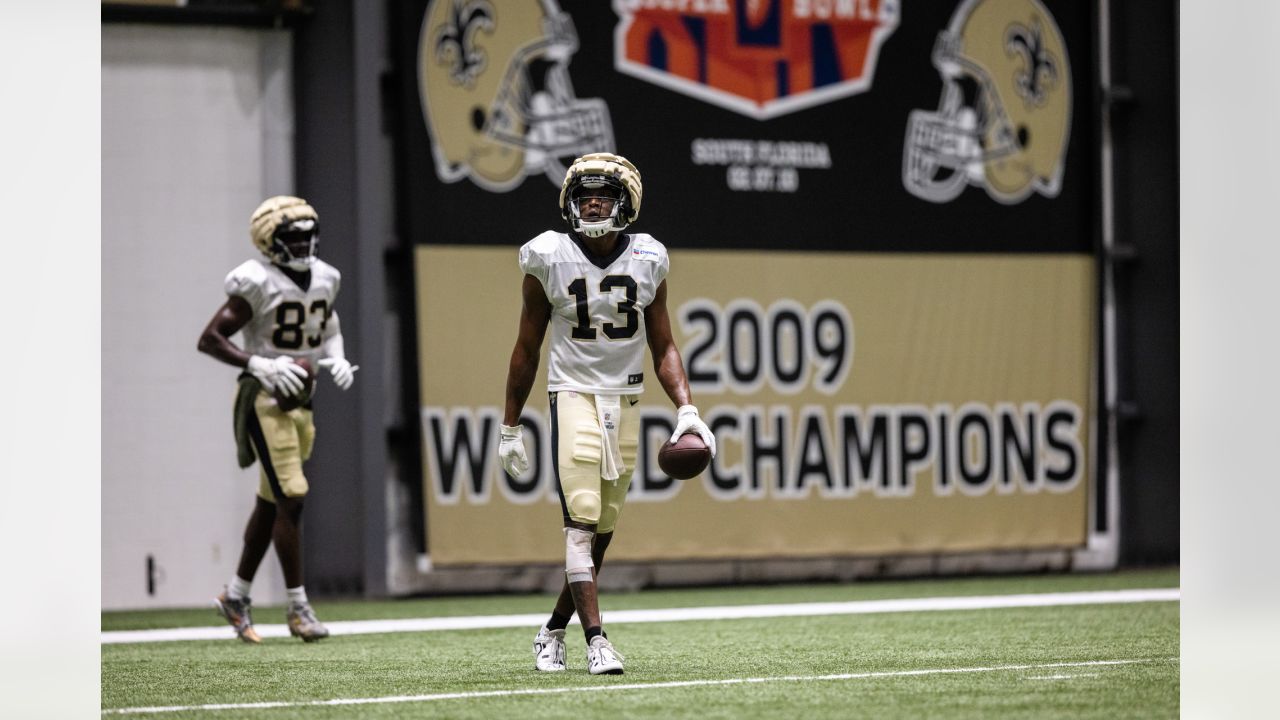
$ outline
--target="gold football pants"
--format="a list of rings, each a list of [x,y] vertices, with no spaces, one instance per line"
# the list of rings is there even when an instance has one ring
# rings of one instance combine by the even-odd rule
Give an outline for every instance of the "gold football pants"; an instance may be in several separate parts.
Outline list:
[[[598,417],[594,395],[571,391],[550,392],[553,458],[564,519],[597,526],[596,533],[613,532],[625,501],[638,454],[639,428],[638,394],[621,397],[621,414],[617,437],[622,464],[617,481],[603,480],[601,473],[601,462],[606,440]]]

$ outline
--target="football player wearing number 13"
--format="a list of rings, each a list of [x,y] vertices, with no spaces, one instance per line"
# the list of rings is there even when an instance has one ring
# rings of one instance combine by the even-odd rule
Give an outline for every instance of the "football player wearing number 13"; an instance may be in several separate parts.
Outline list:
[[[627,494],[639,446],[638,402],[643,391],[643,353],[647,341],[658,381],[678,410],[673,439],[687,432],[697,432],[715,455],[715,439],[693,405],[680,353],[673,339],[666,302],[669,262],[665,247],[648,234],[621,234],[639,215],[643,190],[639,172],[627,159],[610,153],[592,153],[576,159],[566,173],[558,202],[572,233],[546,231],[525,244],[519,251],[523,300],[516,343],[510,359],[499,453],[504,469],[515,477],[529,469],[519,418],[536,377],[543,337],[550,326],[548,385],[550,412],[552,465],[558,479],[566,548],[566,581],[549,620],[538,632],[532,646],[538,671],[565,670],[565,629],[576,608],[587,644],[587,668],[591,674],[622,674],[623,659],[603,633],[596,579]]]
[[[309,488],[301,466],[311,455],[315,434],[306,370],[294,361],[305,359],[314,367],[327,368],[335,384],[344,391],[351,387],[357,367],[345,359],[343,338],[334,305],[340,286],[340,272],[316,257],[319,216],[303,199],[280,195],[266,199],[251,215],[250,233],[253,244],[266,257],[250,259],[233,269],[224,279],[227,298],[200,335],[198,350],[244,371],[239,378],[233,414],[239,464],[247,468],[257,459],[260,478],[255,507],[244,530],[244,544],[236,571],[223,593],[215,598],[216,607],[244,643],[260,643],[250,615],[250,585],[270,543],[274,543],[284,576],[288,598],[286,620],[291,634],[309,643],[329,636],[311,608],[304,588],[301,531],[303,500]],[[243,333],[243,350],[230,340],[237,331]]]

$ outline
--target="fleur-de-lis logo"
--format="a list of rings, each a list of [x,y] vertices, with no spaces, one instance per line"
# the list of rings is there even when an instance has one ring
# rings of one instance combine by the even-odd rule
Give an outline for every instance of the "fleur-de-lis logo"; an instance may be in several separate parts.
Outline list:
[[[1044,47],[1039,19],[1034,17],[1030,26],[1014,23],[1007,29],[1005,36],[1005,49],[1007,55],[1019,55],[1022,60],[1022,66],[1015,74],[1015,86],[1019,95],[1030,105],[1039,106],[1045,104],[1048,94],[1056,88],[1059,77],[1058,60]]]
[[[449,18],[435,33],[432,41],[436,62],[449,67],[449,78],[452,83],[470,88],[488,63],[485,51],[475,45],[475,34],[481,29],[491,34],[494,28],[494,10],[489,0],[453,0]]]

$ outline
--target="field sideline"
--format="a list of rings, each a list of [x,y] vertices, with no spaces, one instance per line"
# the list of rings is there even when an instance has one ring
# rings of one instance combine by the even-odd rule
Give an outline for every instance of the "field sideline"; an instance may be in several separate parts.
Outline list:
[[[610,637],[627,659],[624,677],[592,677],[585,672],[583,639],[576,624],[569,629],[566,673],[534,672],[528,644],[553,600],[545,596],[495,596],[315,604],[335,636],[310,646],[289,638],[274,621],[279,608],[255,608],[260,630],[278,626],[261,646],[244,646],[207,610],[102,613],[102,708],[104,716],[301,718],[564,717],[610,713],[619,717],[955,717],[1177,717],[1179,710],[1178,571],[1174,569],[1081,575],[1055,575],[652,591],[606,595],[602,604]],[[182,639],[182,632],[215,633],[224,639]]]

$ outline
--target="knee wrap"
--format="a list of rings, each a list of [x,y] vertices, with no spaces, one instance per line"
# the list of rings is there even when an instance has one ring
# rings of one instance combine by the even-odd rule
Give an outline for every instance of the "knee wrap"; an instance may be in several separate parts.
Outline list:
[[[580,582],[589,582],[593,579],[592,572],[594,565],[591,554],[592,544],[595,533],[577,528],[570,527],[564,529],[566,540],[566,574],[569,583]]]

